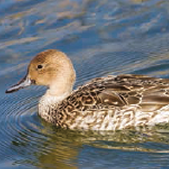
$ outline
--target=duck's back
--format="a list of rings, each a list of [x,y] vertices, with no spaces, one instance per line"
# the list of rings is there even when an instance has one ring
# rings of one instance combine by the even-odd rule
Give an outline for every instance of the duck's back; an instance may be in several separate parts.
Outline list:
[[[169,121],[169,79],[153,78],[148,76],[138,75],[122,75],[118,76],[110,76],[101,78],[97,78],[80,87],[76,90],[66,99],[62,103],[58,105],[57,111],[55,113],[55,124],[66,128],[77,129],[107,130],[114,130],[139,126],[153,125],[156,124]]]

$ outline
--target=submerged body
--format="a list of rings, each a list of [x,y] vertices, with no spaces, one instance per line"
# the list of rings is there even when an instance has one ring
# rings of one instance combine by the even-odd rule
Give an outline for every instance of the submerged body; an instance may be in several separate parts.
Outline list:
[[[119,130],[129,128],[144,126],[152,126],[163,123],[169,123],[169,79],[154,78],[152,77],[141,75],[127,75],[111,76],[93,79],[93,80],[73,91],[72,90],[75,79],[75,72],[71,63],[71,62],[64,53],[56,50],[47,50],[37,55],[31,62],[28,68],[28,72],[25,78],[5,92],[9,93],[18,90],[31,84],[42,85],[47,85],[49,88],[44,96],[40,100],[38,107],[39,107],[39,115],[48,122],[60,127],[72,129],[101,130]]]

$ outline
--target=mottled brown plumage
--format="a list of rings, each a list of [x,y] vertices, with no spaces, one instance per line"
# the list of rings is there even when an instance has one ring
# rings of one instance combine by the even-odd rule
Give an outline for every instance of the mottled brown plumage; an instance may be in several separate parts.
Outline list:
[[[39,105],[39,115],[47,121],[52,123],[57,126],[65,128],[76,129],[99,130],[116,130],[144,126],[153,126],[160,123],[169,123],[169,79],[154,78],[152,77],[141,75],[129,75],[131,74],[124,75],[103,77],[94,79],[86,84],[73,91],[71,91],[75,77],[74,70],[69,59],[67,59],[66,55],[61,52],[53,50],[48,50],[37,56],[30,63],[28,73],[29,81],[33,81],[37,84],[44,85],[48,85],[49,89],[45,95],[41,99]],[[44,65],[44,61],[48,63],[44,69],[45,74],[37,72],[34,72],[37,65]],[[8,92],[16,91],[18,84],[7,91]],[[50,76],[45,72],[49,70],[54,73]],[[49,60],[47,56],[54,57],[56,58]],[[57,86],[59,80],[61,81],[61,85]],[[43,79],[39,81],[39,77]],[[68,66],[65,68],[65,64]],[[28,78],[26,78],[28,82]]]

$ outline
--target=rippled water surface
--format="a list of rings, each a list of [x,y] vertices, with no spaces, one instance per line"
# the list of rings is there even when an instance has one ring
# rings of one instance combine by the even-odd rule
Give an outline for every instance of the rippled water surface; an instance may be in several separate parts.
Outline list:
[[[39,118],[37,114],[37,107],[38,101],[45,91],[45,88],[34,86],[17,92],[12,94],[5,94],[6,88],[19,80],[26,73],[26,67],[33,56],[39,52],[49,48],[60,49],[69,55],[75,67],[77,74],[77,79],[75,87],[82,84],[92,78],[112,74],[131,73],[144,74],[158,77],[169,78],[169,1],[166,0],[66,0],[1,0],[0,3],[0,98],[0,169],[68,169],[82,168],[86,169],[139,168],[169,168],[169,126],[158,127],[152,130],[138,131],[96,132],[82,132],[57,129]]]

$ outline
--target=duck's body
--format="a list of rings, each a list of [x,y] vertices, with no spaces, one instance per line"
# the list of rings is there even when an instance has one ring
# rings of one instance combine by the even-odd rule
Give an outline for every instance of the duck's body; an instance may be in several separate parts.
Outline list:
[[[126,128],[130,128],[142,126],[153,126],[162,123],[169,123],[169,79],[153,78],[148,76],[138,75],[124,75],[103,77],[94,79],[83,86],[74,91],[72,89],[75,78],[75,73],[72,65],[69,59],[61,52],[54,50],[48,50],[37,55],[30,63],[27,76],[20,82],[16,85],[12,86],[7,92],[13,92],[28,85],[27,82],[36,84],[49,86],[49,88],[45,95],[40,99],[39,106],[39,115],[47,121],[52,123],[57,126],[65,128],[74,129],[101,130],[117,130]],[[43,64],[43,70],[39,70],[38,66]],[[43,77],[47,78],[48,80],[42,80]]]
[[[112,76],[94,79],[86,84],[80,87],[62,100],[57,103],[56,104],[55,97],[43,96],[40,101],[39,108],[39,113],[41,117],[47,121],[59,126],[66,128],[75,129],[105,130],[115,130],[140,126],[153,125],[164,122],[169,122],[169,80],[167,79],[164,80],[140,75],[121,75],[119,76]]]

